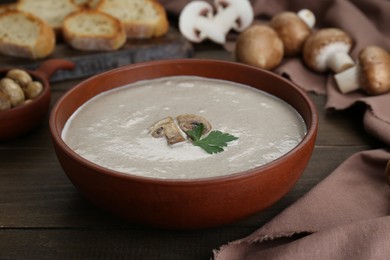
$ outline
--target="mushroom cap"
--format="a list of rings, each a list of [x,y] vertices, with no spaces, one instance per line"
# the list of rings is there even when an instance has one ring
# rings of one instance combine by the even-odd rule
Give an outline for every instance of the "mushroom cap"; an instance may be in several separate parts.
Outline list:
[[[306,40],[309,36],[311,34],[311,30],[307,24],[293,12],[283,12],[278,14],[273,17],[270,23],[271,27],[277,32],[284,45],[284,51],[285,55],[292,56],[300,53]]]
[[[385,93],[390,91],[390,54],[385,50],[379,47],[375,46],[368,46],[361,51],[359,55],[359,62],[361,70],[360,77],[359,79],[362,85],[361,86],[368,94],[372,95],[376,95]]]
[[[279,65],[283,57],[284,52],[283,49],[283,44],[275,31],[271,27],[263,25],[253,25],[240,34],[237,40],[235,52],[235,56],[237,61],[242,62],[247,64],[265,69],[272,69]]]
[[[303,50],[303,58],[307,66],[311,69],[318,72],[324,72],[327,68],[326,62],[331,55],[337,52],[343,52],[348,53],[352,47],[353,42],[350,36],[345,32],[339,29],[335,28],[328,28],[324,29],[321,29],[312,33],[307,39],[304,45]]]
[[[194,1],[187,4],[183,9],[179,17],[179,28],[181,33],[189,40],[195,42],[201,42],[205,37],[201,37],[199,28],[196,27],[197,18],[202,16],[207,18],[207,15],[211,15],[213,12],[213,7],[209,3],[202,1]]]
[[[245,29],[252,24],[254,18],[254,14],[252,6],[249,0],[242,1],[232,0],[214,0],[215,5],[219,8],[226,8],[230,6],[235,9],[236,13],[237,11],[238,16],[233,26],[233,29],[239,32],[243,31]]]

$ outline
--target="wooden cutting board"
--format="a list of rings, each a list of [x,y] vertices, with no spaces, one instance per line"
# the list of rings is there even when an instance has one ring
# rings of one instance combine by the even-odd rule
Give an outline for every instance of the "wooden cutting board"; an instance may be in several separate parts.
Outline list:
[[[0,67],[19,67],[29,69],[36,69],[42,61],[49,59],[65,59],[74,62],[76,66],[74,70],[58,70],[49,81],[54,82],[65,80],[82,78],[94,75],[115,68],[125,65],[141,62],[155,60],[181,58],[187,58],[192,57],[193,53],[192,45],[174,28],[171,28],[166,35],[158,38],[141,40],[128,40],[125,45],[119,50],[107,52],[90,52],[74,50],[64,43],[57,43],[54,53],[45,59],[37,60],[31,60],[6,56],[0,55]]]

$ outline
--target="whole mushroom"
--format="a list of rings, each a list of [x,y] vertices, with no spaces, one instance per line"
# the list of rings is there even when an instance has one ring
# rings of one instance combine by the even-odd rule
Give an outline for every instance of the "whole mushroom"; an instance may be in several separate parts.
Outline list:
[[[24,102],[25,98],[25,97],[24,93],[22,89],[16,82],[9,78],[2,78],[0,81],[0,89],[5,93],[8,95],[12,107],[15,107],[22,104]]]
[[[390,91],[390,54],[382,48],[375,46],[368,46],[360,51],[359,55],[358,64],[342,72],[335,75],[334,77],[339,89],[343,93],[348,93],[356,90],[360,88],[370,95],[377,95],[386,93]]]
[[[349,56],[349,52],[352,48],[353,42],[350,36],[342,30],[335,28],[328,28],[324,29],[321,29],[311,34],[306,41],[303,48],[303,58],[306,65],[311,69],[318,72],[324,72],[329,69],[336,73],[340,72],[354,65],[354,60]]]
[[[270,70],[274,68],[279,65],[283,57],[284,52],[283,49],[283,44],[275,31],[271,27],[264,25],[253,25],[240,34],[236,42],[235,55],[237,61],[261,68]]]
[[[271,20],[270,25],[278,34],[283,43],[284,47],[284,54],[287,56],[292,56],[301,53],[304,44],[307,39],[312,32],[315,22],[315,16],[310,10],[304,9],[297,13],[291,12],[282,12],[274,16]]]
[[[23,90],[27,99],[34,99],[43,91],[43,87],[42,83],[41,83],[37,81],[31,81],[33,82],[29,82],[25,88],[23,88]]]
[[[30,75],[25,71],[21,69],[12,69],[7,72],[6,77],[11,79],[15,81],[20,87],[25,88],[26,88],[29,83],[32,82],[32,79]]]

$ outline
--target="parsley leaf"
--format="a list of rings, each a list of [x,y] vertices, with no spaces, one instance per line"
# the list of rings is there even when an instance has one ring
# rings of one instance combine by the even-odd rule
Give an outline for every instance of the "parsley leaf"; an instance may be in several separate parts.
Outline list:
[[[193,141],[193,145],[198,146],[205,150],[206,152],[210,154],[217,153],[224,151],[223,147],[226,147],[228,142],[238,139],[238,137],[236,137],[227,133],[224,133],[220,131],[211,131],[208,136],[207,136],[202,139],[201,138],[203,131],[204,127],[203,123],[198,125],[192,130],[186,132]]]
[[[202,123],[198,125],[192,130],[188,131],[187,130],[187,135],[194,141],[199,141],[203,133],[204,129],[204,125]]]

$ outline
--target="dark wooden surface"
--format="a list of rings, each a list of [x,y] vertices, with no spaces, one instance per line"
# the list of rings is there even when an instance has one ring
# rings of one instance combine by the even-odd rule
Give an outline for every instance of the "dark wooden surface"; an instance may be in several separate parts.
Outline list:
[[[351,155],[359,151],[380,147],[380,143],[366,134],[362,126],[362,109],[358,107],[340,113],[328,114],[324,112],[325,97],[310,94],[318,109],[319,115],[319,133],[312,158],[304,174],[292,191],[269,209],[241,221],[226,226],[204,230],[184,231],[161,230],[137,225],[120,220],[99,209],[82,197],[66,177],[57,160],[50,140],[47,120],[34,132],[16,140],[0,143],[0,259],[210,259],[213,250],[230,241],[249,235],[302,196],[328,175],[342,162]],[[201,46],[196,47],[195,58],[232,60],[231,54],[225,52],[217,46]],[[68,89],[80,81],[73,80],[52,84],[52,104]]]

